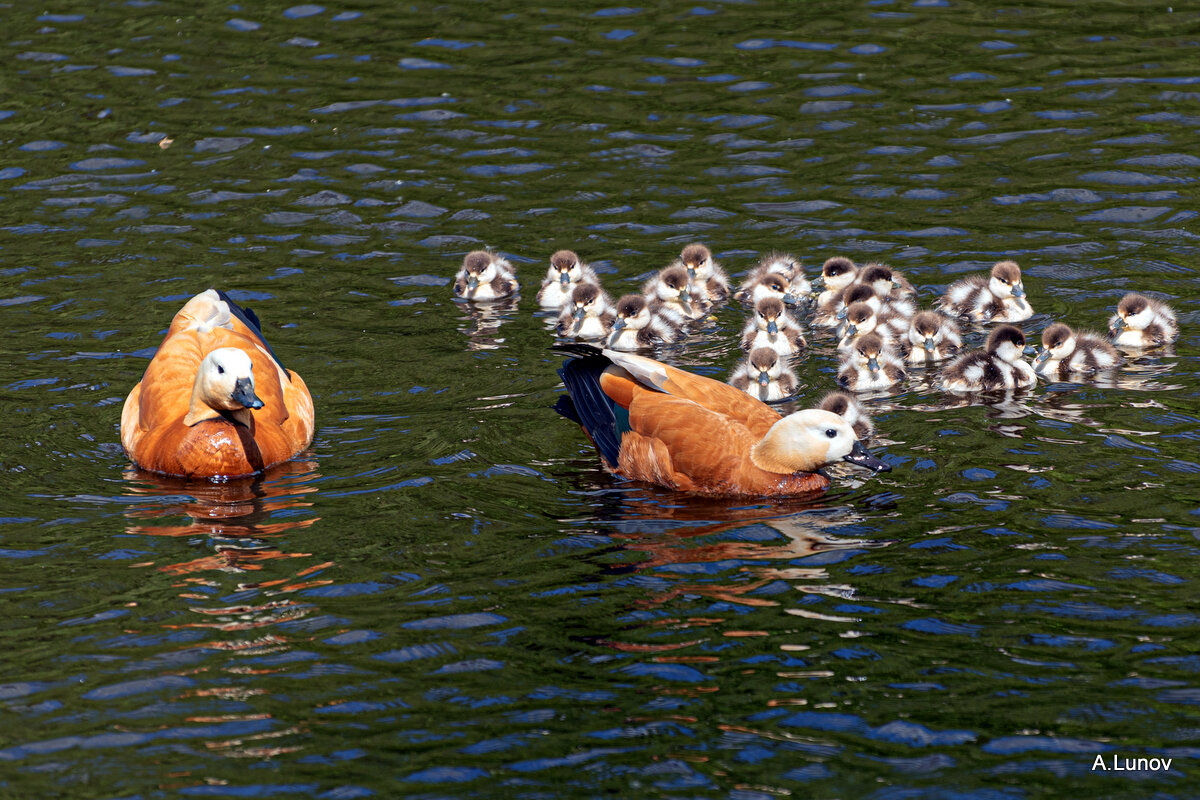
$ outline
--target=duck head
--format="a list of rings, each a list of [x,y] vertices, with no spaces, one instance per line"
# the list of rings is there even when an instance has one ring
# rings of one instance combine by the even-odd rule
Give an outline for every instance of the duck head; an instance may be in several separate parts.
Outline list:
[[[1153,320],[1154,314],[1149,297],[1136,293],[1130,293],[1125,295],[1119,303],[1117,309],[1117,315],[1113,322],[1113,332],[1118,333],[1127,328],[1135,330],[1144,330]]]
[[[823,282],[826,290],[841,291],[855,279],[857,272],[857,267],[850,259],[840,256],[834,256],[823,263],[822,274],[818,280]]]
[[[552,269],[557,271],[560,284],[564,290],[572,283],[578,282],[583,276],[578,255],[571,250],[559,250],[552,255],[550,261]]]
[[[629,294],[621,297],[616,304],[615,310],[616,316],[613,323],[612,330],[615,335],[627,327],[635,330],[639,330],[646,327],[651,322],[651,315],[645,298],[639,294]]]
[[[706,280],[712,275],[712,256],[708,248],[702,244],[692,243],[683,248],[679,260],[686,269],[689,280]]]
[[[1034,360],[1035,369],[1040,372],[1047,361],[1052,358],[1058,361],[1068,358],[1075,349],[1076,341],[1074,333],[1070,327],[1062,323],[1055,323],[1046,329],[1042,335],[1042,349]]]
[[[864,267],[857,276],[856,282],[870,287],[877,297],[887,297],[898,284],[894,279],[892,270],[884,264],[872,264]]]
[[[847,308],[841,336],[844,340],[873,331],[876,326],[875,310],[865,302],[857,302]]]
[[[914,316],[910,325],[909,338],[914,347],[923,349],[926,355],[932,354],[944,337],[944,324],[945,318],[939,313],[932,311],[922,311]]]
[[[786,416],[774,424],[763,438],[751,451],[751,461],[761,469],[776,473],[814,472],[821,467],[844,460],[877,472],[890,471],[890,465],[871,455],[858,440],[850,424],[837,414],[822,409],[806,409]]]
[[[775,297],[767,297],[758,301],[755,307],[755,318],[758,328],[772,335],[778,334],[779,329],[779,320],[784,316],[785,312],[783,301]]]
[[[1026,342],[1024,334],[1015,326],[1006,324],[998,327],[989,335],[985,345],[985,350],[990,353],[1009,363],[1014,363],[1022,358]]]
[[[499,274],[495,259],[492,253],[485,251],[472,251],[464,258],[462,269],[467,281],[467,294],[471,295],[482,284],[488,283],[495,279]]]
[[[1020,300],[1025,297],[1020,269],[1016,262],[1009,260],[998,262],[992,269],[989,281],[989,289],[995,295],[1002,298],[1011,296]]]
[[[252,420],[251,410],[262,408],[264,403],[255,393],[253,366],[249,355],[237,348],[227,347],[213,350],[206,355],[197,370],[188,412],[184,419],[184,425],[191,426],[203,421],[220,417],[230,418],[249,427]]]

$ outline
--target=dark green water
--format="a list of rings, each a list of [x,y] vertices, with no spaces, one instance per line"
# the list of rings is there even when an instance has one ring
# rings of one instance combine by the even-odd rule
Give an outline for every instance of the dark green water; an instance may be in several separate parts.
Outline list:
[[[526,6],[519,4],[10,4],[0,84],[0,312],[5,428],[0,444],[0,708],[0,795],[16,797],[864,797],[887,798],[1194,797],[1200,785],[1198,347],[1196,179],[1200,178],[1200,14],[1146,2],[1022,6],[927,1]],[[559,391],[552,335],[533,298],[551,252],[569,246],[594,263],[614,295],[632,290],[690,241],[705,241],[736,276],[773,248],[800,254],[811,277],[829,255],[890,262],[914,280],[926,305],[955,277],[1016,258],[1038,315],[1023,326],[1032,339],[1053,319],[1098,329],[1126,290],[1171,300],[1184,331],[1173,351],[1137,359],[1111,387],[1047,384],[1007,405],[962,404],[917,381],[872,402],[889,475],[846,474],[817,506],[703,501],[611,479],[580,432],[549,409]],[[276,351],[313,389],[319,428],[311,452],[260,480],[212,486],[170,482],[130,471],[117,437],[121,405],[180,304],[213,285],[255,308]],[[473,310],[451,301],[450,278],[465,252],[486,245],[518,263],[525,289],[515,307]],[[735,362],[744,309],[730,307],[666,359],[723,380]],[[833,387],[832,346],[819,336],[797,368],[811,400]],[[1095,756],[1172,758],[1167,771],[1094,771]]]

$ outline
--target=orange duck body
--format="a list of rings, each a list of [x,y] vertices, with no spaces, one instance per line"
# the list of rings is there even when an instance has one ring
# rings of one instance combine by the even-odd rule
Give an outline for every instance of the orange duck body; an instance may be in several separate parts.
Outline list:
[[[867,453],[841,418],[823,411],[807,410],[783,418],[766,404],[725,383],[695,375],[648,358],[630,354],[576,347],[568,350],[581,356],[565,362],[559,373],[570,394],[560,398],[556,411],[581,425],[597,447],[607,469],[618,475],[680,491],[719,496],[790,496],[821,492],[829,486],[829,479],[815,470],[842,457],[878,470],[890,468]],[[812,440],[805,439],[814,424]]]
[[[290,458],[308,446],[314,433],[314,410],[311,396],[301,376],[283,367],[265,341],[253,313],[240,308],[222,292],[211,289],[192,298],[175,316],[167,333],[141,379],[127,397],[121,416],[121,438],[125,451],[135,464],[149,471],[185,477],[230,477],[252,474]],[[232,350],[243,352],[253,370],[247,385],[251,400],[206,402],[200,389],[202,375],[211,358]],[[233,352],[235,363],[247,363]]]

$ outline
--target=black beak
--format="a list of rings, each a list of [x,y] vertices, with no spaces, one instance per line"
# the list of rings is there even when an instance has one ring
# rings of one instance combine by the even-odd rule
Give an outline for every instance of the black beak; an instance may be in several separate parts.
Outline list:
[[[861,442],[856,441],[853,446],[851,452],[847,455],[843,457],[843,460],[871,470],[874,472],[884,472],[891,471],[891,466],[885,462],[875,457],[863,446]]]
[[[264,406],[263,401],[255,394],[252,382],[250,378],[244,377],[236,381],[235,388],[231,395],[231,399],[245,407],[251,409],[258,409]]]

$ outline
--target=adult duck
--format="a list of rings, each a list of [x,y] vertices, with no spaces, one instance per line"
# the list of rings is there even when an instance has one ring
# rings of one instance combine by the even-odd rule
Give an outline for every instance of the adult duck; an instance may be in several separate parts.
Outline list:
[[[680,370],[643,356],[576,346],[566,349],[575,355],[558,371],[568,391],[554,407],[562,415],[580,425],[599,450],[605,468],[619,476],[687,492],[717,496],[784,496],[819,492],[829,487],[830,480],[817,469],[843,459],[875,471],[888,471],[890,466],[871,455],[856,438],[853,429],[842,417],[824,410],[808,409],[783,417],[764,403],[727,384]]]
[[[239,308],[224,292],[210,289],[190,299],[176,315],[141,380],[128,395],[121,414],[121,444],[132,461],[143,469],[169,475],[210,478],[249,475],[288,459],[309,445],[314,431],[313,401],[302,378],[284,367],[263,337],[257,317],[248,309]]]

